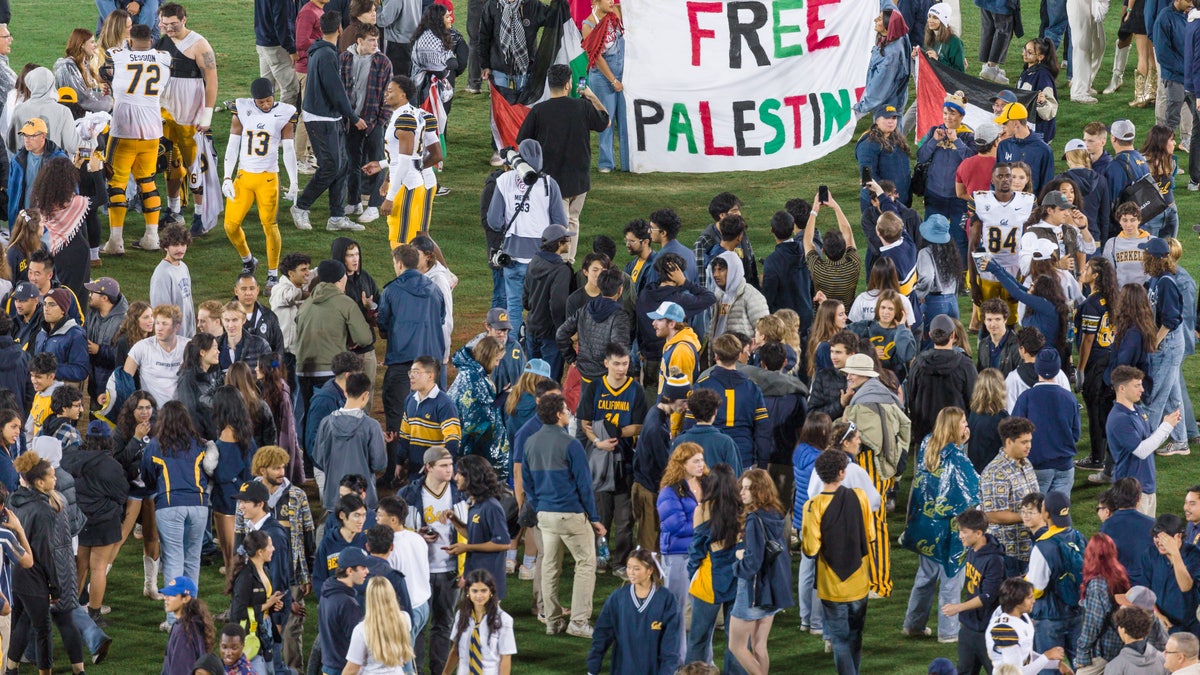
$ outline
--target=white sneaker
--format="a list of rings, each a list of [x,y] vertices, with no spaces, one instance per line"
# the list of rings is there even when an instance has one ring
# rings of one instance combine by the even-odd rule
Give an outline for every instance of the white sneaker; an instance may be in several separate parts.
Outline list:
[[[297,161],[297,170],[299,174],[310,175],[315,174],[317,166],[315,162],[312,158],[301,160]]]
[[[117,256],[117,257],[125,255],[125,249],[123,241],[119,240],[110,239],[101,250],[101,253],[106,256]]]
[[[534,578],[534,568],[521,564],[518,569],[518,576],[519,580],[530,581]]]
[[[133,242],[132,246],[137,249],[145,251],[156,251],[160,250],[160,245],[157,233],[153,235],[146,233],[142,238]]]
[[[565,631],[567,635],[588,639],[592,639],[594,630],[593,627],[586,622],[577,622],[571,621]]]
[[[356,222],[365,224],[375,222],[380,216],[379,210],[375,207],[368,207],[362,210],[361,215],[360,215]]]
[[[290,206],[289,210],[297,229],[306,231],[312,229],[310,222],[310,214],[308,210],[300,208],[296,206]]]
[[[1071,96],[1071,102],[1082,104],[1094,104],[1098,102],[1098,100],[1094,95],[1089,94],[1078,97]]]
[[[326,231],[361,231],[366,230],[364,226],[356,223],[344,216],[339,217],[332,217],[327,220]]]
[[[364,210],[364,203],[361,202],[356,204],[352,207],[348,208],[346,214],[348,216],[354,216],[361,215]]]

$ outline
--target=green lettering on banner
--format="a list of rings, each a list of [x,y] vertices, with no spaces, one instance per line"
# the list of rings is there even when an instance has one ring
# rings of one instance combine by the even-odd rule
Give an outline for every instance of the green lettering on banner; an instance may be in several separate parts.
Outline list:
[[[682,103],[675,103],[672,108],[671,120],[668,131],[668,152],[675,152],[677,147],[679,135],[685,135],[687,142],[689,154],[697,154],[698,150],[694,136],[694,132],[686,106]]]
[[[842,89],[835,94],[827,92],[820,93],[821,105],[824,124],[822,142],[826,141],[835,133],[852,121],[852,106],[848,89]]]
[[[802,33],[802,26],[795,24],[781,24],[782,13],[786,11],[803,10],[806,0],[777,0],[772,3],[774,48],[774,56],[776,60],[804,54],[803,43],[798,43],[784,46],[782,38],[786,35]]]
[[[764,153],[769,155],[777,152],[783,148],[786,140],[786,132],[783,122],[776,112],[782,105],[778,99],[766,99],[759,106],[760,120],[766,125],[775,130],[775,136],[763,145]]]

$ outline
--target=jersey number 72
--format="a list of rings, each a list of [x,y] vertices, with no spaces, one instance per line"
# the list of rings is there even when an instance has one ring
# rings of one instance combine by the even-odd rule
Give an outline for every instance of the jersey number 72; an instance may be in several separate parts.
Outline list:
[[[144,84],[144,95],[149,96],[155,96],[159,95],[158,84],[161,78],[160,66],[156,64],[129,63],[126,68],[134,73],[126,93],[129,94],[136,94],[139,83]],[[146,76],[144,81],[141,79],[144,72]]]

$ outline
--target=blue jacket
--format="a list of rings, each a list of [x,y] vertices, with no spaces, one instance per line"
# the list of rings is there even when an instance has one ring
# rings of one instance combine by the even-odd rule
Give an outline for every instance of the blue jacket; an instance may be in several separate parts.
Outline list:
[[[1154,549],[1151,531],[1154,525],[1154,519],[1132,508],[1115,510],[1100,526],[1099,531],[1111,537],[1116,545],[1118,559],[1125,567],[1130,580],[1142,576],[1142,555],[1145,551]]]
[[[301,110],[323,117],[336,118],[341,117],[342,121],[351,125],[357,123],[358,119],[347,93],[341,77],[339,55],[336,46],[322,38],[314,41],[308,50],[308,72]],[[429,352],[436,355],[443,352]]]
[[[1156,325],[1172,331],[1183,324],[1183,311],[1184,297],[1174,275],[1164,273],[1156,277],[1152,277],[1145,283],[1151,304],[1153,306]]]
[[[1030,462],[1036,470],[1046,469],[1065,470],[1072,468],[1077,443],[1081,436],[1081,421],[1078,403],[1072,393],[1052,382],[1040,382],[1021,394],[1015,403],[1012,415],[1029,419],[1035,426],[1033,437],[1033,448],[1029,456]]]
[[[1114,480],[1126,477],[1137,478],[1144,494],[1156,494],[1156,476],[1155,457],[1153,452],[1144,459],[1136,457],[1133,452],[1143,441],[1151,436],[1156,429],[1149,424],[1146,411],[1137,406],[1131,409],[1115,402],[1106,420],[1106,439],[1114,463],[1112,474]]]
[[[1052,150],[1039,132],[1032,132],[1025,139],[1009,138],[1000,142],[997,148],[997,161],[1008,163],[1023,161],[1031,167],[1031,188],[1034,193],[1039,192],[1046,182],[1055,175],[1054,166],[1054,155]]]
[[[920,142],[916,159],[917,163],[931,162],[926,175],[926,194],[944,198],[956,198],[955,175],[958,167],[964,159],[976,154],[960,135],[953,144],[953,148],[942,147],[933,137],[934,131],[939,127],[931,127]]]
[[[725,463],[730,465],[736,476],[740,476],[744,470],[737,444],[727,435],[713,425],[697,425],[678,435],[671,443],[670,447],[672,451],[682,443],[691,442],[700,445],[704,450],[705,464],[710,468],[719,463]]]
[[[717,367],[696,383],[695,388],[705,388],[714,391],[722,401],[718,409],[727,413],[718,415],[713,425],[734,440],[738,447],[743,468],[758,466],[765,469],[774,446],[773,423],[768,414],[761,389],[740,370]],[[694,424],[694,419],[690,415],[684,419],[686,424]]]
[[[266,47],[282,47],[290,54],[295,54],[296,50],[295,41],[296,4],[290,0],[255,0],[254,5],[254,17],[255,45]]]
[[[1109,193],[1113,208],[1118,206],[1122,191],[1134,181],[1150,173],[1147,161],[1139,151],[1131,149],[1117,153],[1104,169],[1103,174],[1107,179],[1109,187]]]
[[[10,229],[21,209],[25,207],[24,196],[26,191],[25,180],[25,175],[28,157],[28,151],[23,148],[14,154],[9,161],[8,192],[9,197],[8,204],[7,218]],[[47,160],[57,157],[66,157],[65,153],[55,144],[47,139],[43,155],[43,166]]]
[[[813,312],[811,273],[806,261],[801,242],[789,240],[776,245],[774,252],[765,257],[762,264],[762,292],[772,313],[785,308],[795,311],[799,315],[801,326],[810,326],[813,319]]]
[[[1051,89],[1057,98],[1057,90],[1056,79],[1045,65],[1040,64],[1024,68],[1018,79],[1017,88],[1037,92],[1041,92],[1047,88]],[[1048,120],[1041,118],[1031,105],[1029,122],[1033,124],[1036,131],[1046,143],[1051,143],[1056,134],[1056,117]],[[1041,174],[1041,182],[1036,183],[1035,192],[1040,191],[1042,184],[1052,176],[1053,168],[1050,172]]]
[[[808,499],[808,486],[813,472],[815,461],[822,451],[806,443],[801,442],[796,447],[792,457],[793,465],[793,476],[795,485],[793,511],[793,527],[799,531],[802,526],[804,507]]]
[[[1184,83],[1187,64],[1185,60],[1188,27],[1187,13],[1178,11],[1170,4],[1159,13],[1153,25],[1152,37],[1156,60],[1159,66],[1163,80]]]
[[[785,609],[794,605],[791,581],[791,566],[787,540],[784,534],[783,516],[776,511],[760,509],[746,515],[743,545],[743,557],[733,563],[734,576],[741,580],[746,580],[754,595],[749,604],[753,606]],[[769,565],[765,558],[765,551],[768,538],[780,544],[783,549]]]
[[[355,589],[343,583],[337,582],[325,585],[319,594],[318,618],[319,624],[318,635],[321,652],[321,664],[323,668],[340,672],[346,665],[345,657],[348,651],[353,630],[362,620],[364,611],[358,600]]]
[[[59,381],[72,382],[81,382],[88,377],[90,363],[85,332],[73,319],[64,318],[51,332],[47,332],[49,325],[38,333],[34,342],[34,353],[49,352],[56,356],[58,363],[55,375]]]
[[[1185,357],[1195,353],[1196,341],[1195,330],[1197,318],[1197,285],[1194,279],[1183,266],[1179,266],[1175,274],[1176,283],[1179,288],[1182,298],[1182,320],[1185,327],[1184,333]]]
[[[1185,76],[1184,83],[1186,91],[1190,92],[1194,95],[1200,91],[1200,21],[1190,21],[1187,25],[1186,38],[1184,48],[1184,70]]]
[[[670,554],[686,554],[691,543],[693,532],[693,515],[697,505],[697,501],[686,481],[677,485],[664,487],[659,491],[656,504],[660,523],[660,552],[665,555]]]
[[[985,271],[992,273],[1013,298],[1026,306],[1026,312],[1022,324],[1026,327],[1030,326],[1037,327],[1046,339],[1046,346],[1054,347],[1058,342],[1060,330],[1058,315],[1052,302],[1038,296],[1034,296],[1026,289],[1006,270],[1000,265],[991,260]]]
[[[341,551],[349,547],[365,548],[366,542],[365,532],[359,532],[348,543],[340,533],[340,524],[336,522],[327,524],[322,539],[318,546],[314,561],[312,579],[313,587],[318,596],[323,598],[324,587],[342,585],[325,583],[337,574],[338,562]]]
[[[670,455],[670,437],[671,425],[670,416],[665,413],[655,404],[648,411],[643,423],[643,428],[639,436],[635,449],[633,468],[635,481],[649,491],[656,494]]]
[[[585,513],[592,522],[599,522],[599,515],[595,502],[589,465],[582,445],[562,427],[556,424],[545,426],[526,441],[522,471],[528,499],[535,512]]]
[[[165,454],[157,439],[152,439],[144,449],[141,464],[142,478],[147,486],[155,486],[155,508],[160,509],[177,506],[209,506],[208,478],[201,468],[208,448],[193,441],[186,452]]]
[[[321,387],[314,392],[309,402],[307,413],[304,417],[305,422],[304,437],[304,448],[311,454],[311,450],[314,446],[321,421],[335,411],[343,407],[347,400],[345,394],[334,379],[330,379]]]
[[[1169,559],[1154,547],[1149,547],[1142,552],[1140,575],[1130,575],[1130,583],[1134,585],[1143,585],[1153,590],[1157,598],[1156,607],[1173,624],[1170,633],[1186,631],[1194,634],[1200,631],[1200,621],[1197,621],[1196,612],[1200,599],[1200,583],[1194,585],[1190,591],[1182,592],[1176,580],[1172,564]],[[1200,549],[1185,541],[1180,550],[1181,559],[1193,579],[1200,578]]]
[[[32,355],[26,351],[8,335],[0,335],[0,390],[6,390],[12,392],[15,396],[21,412],[27,414],[32,403],[34,394],[28,370]]]
[[[1107,181],[1104,176],[1094,169],[1080,167],[1069,169],[1059,176],[1072,180],[1077,185],[1083,204],[1083,212],[1088,218],[1088,229],[1098,242],[1105,241],[1111,225],[1111,197],[1109,193]]]
[[[861,114],[871,114],[880,107],[890,105],[901,111],[906,110],[908,97],[908,88],[911,71],[911,44],[907,36],[881,46],[873,46],[867,72],[865,88],[859,101],[853,106],[853,110]],[[902,197],[906,197],[907,190],[901,192]]]
[[[894,146],[889,152],[866,132],[855,145],[855,154],[860,171],[864,167],[870,167],[874,178],[878,180],[890,180],[895,184],[901,201],[907,204],[911,202],[910,190],[911,176],[910,156],[899,148]]]
[[[384,286],[377,316],[380,333],[387,337],[386,365],[396,365],[412,361],[420,356],[441,355],[446,353],[442,324],[446,317],[445,304],[441,294],[429,279],[414,269],[408,269]]]

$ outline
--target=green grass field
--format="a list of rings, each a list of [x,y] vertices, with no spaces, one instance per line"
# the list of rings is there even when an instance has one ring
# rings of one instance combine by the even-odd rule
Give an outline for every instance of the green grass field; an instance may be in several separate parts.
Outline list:
[[[583,218],[584,248],[595,233],[619,238],[622,224],[666,205],[677,209],[686,224],[680,239],[689,245],[708,221],[706,206],[712,195],[726,189],[739,195],[761,259],[772,249],[768,218],[791,197],[811,198],[823,182],[849,207],[858,176],[849,145],[812,165],[762,173],[609,175],[595,174]],[[448,158],[440,181],[454,191],[436,202],[432,229],[461,285],[456,289],[456,334],[459,340],[476,332],[491,299],[490,274],[483,264],[485,251],[479,223],[479,191],[489,170],[488,97],[467,95],[462,87],[450,123]],[[161,606],[142,597],[139,543],[131,540],[112,570],[106,603],[113,607],[111,635],[116,639],[108,663],[88,669],[94,673],[150,674],[160,672],[165,635],[155,629],[162,618]],[[894,596],[870,603],[863,657],[864,673],[923,673],[931,658],[955,655],[954,647],[929,640],[906,639],[899,633],[917,558],[897,548],[893,554]],[[257,76],[250,0],[210,0],[190,5],[189,27],[207,36],[218,55],[221,100],[247,95],[249,82]],[[14,0],[13,5],[15,42],[11,59],[15,71],[28,61],[51,67],[73,27],[95,27],[95,8],[88,0]],[[571,637],[547,638],[529,612],[530,584],[512,579],[506,608],[515,618],[519,651],[514,672],[524,674],[581,672],[589,644]],[[188,254],[196,301],[228,298],[241,265],[220,229],[196,242]],[[832,673],[832,658],[824,654],[820,638],[800,633],[794,609],[777,617],[769,645],[776,673]],[[1061,104],[1057,151],[1089,121],[1131,117],[1143,133],[1153,122],[1152,111],[1128,108],[1133,78],[1131,61],[1124,89],[1092,106]],[[119,279],[130,298],[144,298],[157,255],[132,251],[122,259],[108,259],[92,276],[110,275]],[[1196,482],[1190,459],[1175,457],[1158,461],[1160,510],[1179,510],[1184,487]],[[295,231],[286,213],[281,220],[285,252],[300,250],[322,259],[334,235],[323,230],[325,203],[322,199],[313,212],[314,231]],[[363,244],[365,265],[381,284],[393,277],[382,219],[357,237]],[[1075,524],[1088,537],[1098,529],[1092,502],[1099,489],[1086,483],[1081,472],[1076,492]],[[977,73],[978,11],[963,0],[964,40],[972,74]],[[1191,228],[1199,212],[1195,193],[1179,191],[1181,237],[1192,246]],[[227,605],[215,567],[204,567],[202,593],[216,612]],[[253,252],[264,259],[263,237],[252,214],[245,227]],[[221,154],[230,122],[227,113],[217,113],[213,126]],[[600,576],[596,596],[596,612],[616,584],[612,576]],[[1025,0],[1026,32],[1036,32],[1037,3]],[[1006,65],[1008,73],[1019,73],[1020,45],[1015,42]],[[1108,81],[1112,50],[1111,44],[1095,88],[1102,90]],[[892,542],[903,528],[903,516],[891,518]],[[141,234],[136,214],[131,214],[128,240]],[[466,2],[459,2],[459,28],[465,33]],[[1193,270],[1200,256],[1188,249],[1184,262]],[[316,608],[310,605],[308,640],[312,640]],[[1188,380],[1198,372],[1192,359],[1183,366]],[[60,646],[57,672],[69,672]],[[1107,26],[1111,40],[1117,23],[1114,9]],[[1066,99],[1065,77],[1059,80],[1060,95]]]

